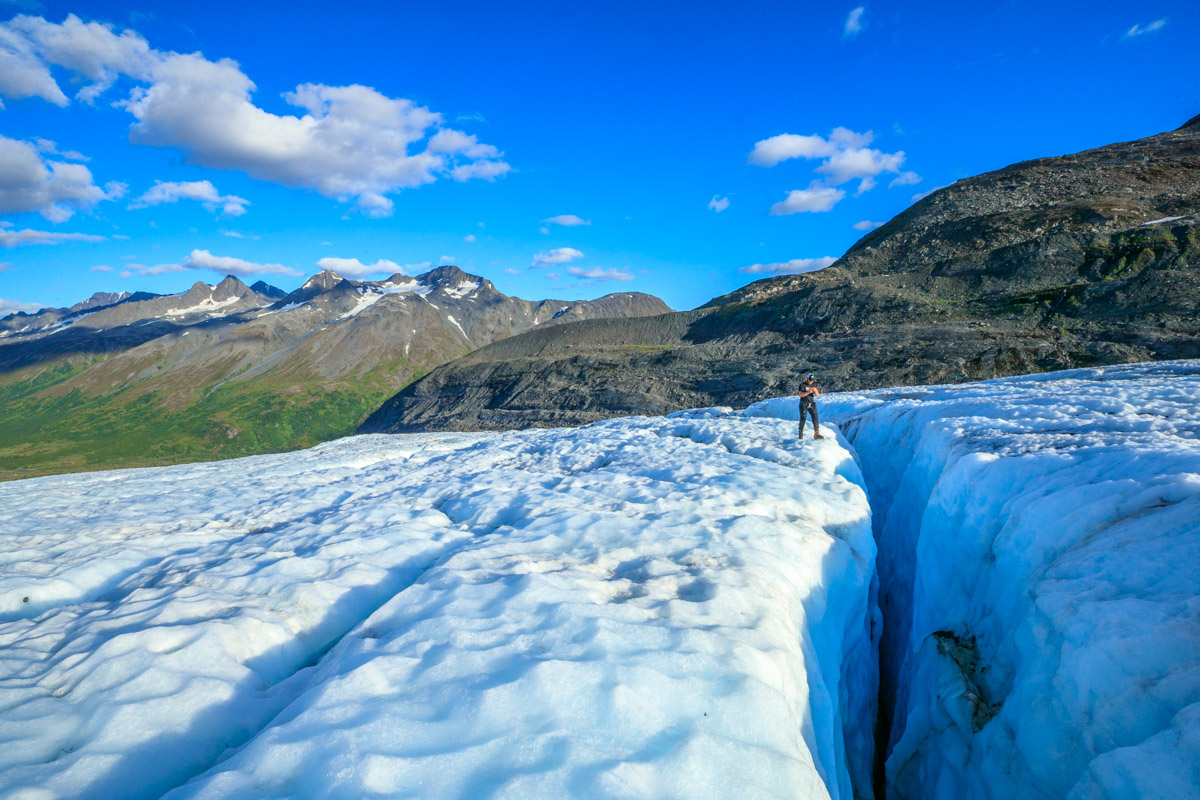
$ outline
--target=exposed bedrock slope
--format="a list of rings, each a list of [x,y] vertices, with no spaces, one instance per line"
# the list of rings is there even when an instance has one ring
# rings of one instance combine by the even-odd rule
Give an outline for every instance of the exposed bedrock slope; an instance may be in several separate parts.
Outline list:
[[[893,711],[886,762],[887,797],[1056,798],[1200,797],[1200,524],[1200,363],[1194,361],[1089,370],[952,387],[924,387],[831,397],[824,412],[841,423],[863,467],[873,507],[883,614],[881,719]],[[794,417],[794,400],[763,403],[747,412]]]

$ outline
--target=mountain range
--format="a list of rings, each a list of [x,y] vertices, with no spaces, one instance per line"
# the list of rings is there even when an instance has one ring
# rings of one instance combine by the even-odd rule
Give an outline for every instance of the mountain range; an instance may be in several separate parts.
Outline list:
[[[1199,116],[1175,131],[1070,155],[1033,160],[963,180],[934,192],[857,242],[841,259],[822,271],[763,279],[691,311],[634,319],[604,319],[533,331],[491,344],[438,369],[403,389],[365,422],[360,431],[494,430],[585,423],[608,417],[720,405],[741,407],[761,399],[794,393],[803,374],[813,371],[824,391],[967,381],[1084,366],[1200,356],[1200,120]]]
[[[324,270],[289,294],[260,281],[250,287],[232,275],[213,286],[198,282],[183,294],[100,293],[72,307],[14,314],[0,320],[0,454],[0,477],[13,478],[53,472],[207,459],[304,447],[349,433],[388,396],[431,369],[489,343],[531,329],[600,317],[667,313],[670,309],[658,298],[638,293],[617,293],[589,301],[526,300],[501,294],[490,281],[448,265],[417,276],[396,274],[382,281],[355,281]]]

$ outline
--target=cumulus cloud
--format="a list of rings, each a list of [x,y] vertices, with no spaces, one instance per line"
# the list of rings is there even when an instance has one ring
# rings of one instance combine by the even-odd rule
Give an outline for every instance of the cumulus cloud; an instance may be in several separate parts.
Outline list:
[[[49,71],[52,66],[61,67],[88,82],[75,96],[89,103],[109,88],[120,75],[138,83],[126,99],[115,104],[134,116],[130,137],[135,143],[178,148],[189,162],[216,169],[240,170],[259,180],[311,189],[342,202],[354,202],[353,209],[369,217],[390,216],[394,207],[387,194],[447,177],[453,180],[495,179],[511,170],[500,151],[469,134],[446,127],[442,115],[402,98],[390,98],[367,86],[303,84],[282,96],[298,112],[278,115],[256,106],[250,98],[257,87],[231,59],[209,60],[199,53],[185,54],[155,50],[134,30],[118,33],[99,23],[85,23],[72,14],[61,26],[38,17],[19,16],[0,26],[0,97],[40,97],[61,106],[69,102]]]
[[[578,267],[573,266],[567,268],[567,272],[574,276],[599,281],[627,281],[634,280],[634,276],[625,270],[613,269]]]
[[[241,277],[266,274],[274,274],[294,276],[303,276],[302,272],[293,268],[274,263],[262,264],[225,256],[215,256],[206,250],[194,249],[184,260],[182,266],[188,269],[207,269],[226,275],[233,275]]]
[[[905,171],[900,174],[888,184],[889,188],[906,185],[914,185],[923,181],[922,177],[912,171]]]
[[[871,132],[859,133],[843,127],[833,129],[828,138],[817,135],[782,134],[757,142],[747,159],[749,164],[766,167],[772,167],[786,160],[797,158],[822,160],[814,171],[823,175],[827,186],[838,186],[853,180],[859,180],[858,194],[868,191],[877,185],[877,177],[883,173],[901,175],[901,169],[907,155],[902,151],[890,153],[869,147],[875,135]],[[892,184],[902,185],[918,182],[921,178],[912,172],[906,172]]]
[[[542,220],[543,225],[558,225],[567,227],[584,226],[589,226],[592,224],[590,220],[585,220],[578,216],[573,214],[564,214],[555,216]]]
[[[717,195],[714,195],[707,207],[713,210],[717,213],[720,213],[729,207],[730,201],[728,197],[721,198]]]
[[[847,16],[844,23],[843,38],[853,38],[861,31],[863,26],[862,21],[865,11],[865,7],[860,6],[851,10]]]
[[[453,264],[457,259],[455,256],[449,255],[442,255],[439,259],[438,265],[440,266]]]
[[[472,243],[476,242],[476,236],[473,234],[469,234],[464,237],[463,241],[468,243]]]
[[[885,222],[877,222],[869,220],[863,220],[853,224],[852,227],[857,230],[864,231],[873,229],[882,226]]]
[[[182,199],[200,202],[205,209],[214,212],[219,211],[229,216],[240,216],[246,213],[246,206],[250,203],[246,199],[232,195],[221,195],[213,184],[207,180],[187,182],[170,182],[156,181],[154,186],[130,204],[129,208],[143,208],[169,203],[175,203]]]
[[[89,161],[92,159],[77,151],[60,151],[56,142],[39,137],[34,137],[33,142],[39,151],[51,155],[57,155],[67,160],[74,161]]]
[[[62,222],[70,218],[76,211],[90,209],[103,200],[115,199],[123,194],[126,187],[118,183],[110,183],[103,189],[95,184],[90,170],[82,164],[43,159],[36,144],[0,136],[0,213],[16,213],[37,212],[51,222]]]
[[[181,272],[185,271],[186,267],[182,264],[176,263],[166,263],[150,266],[137,263],[128,263],[120,274],[120,278],[127,279],[135,276],[142,277]]]
[[[15,230],[10,222],[0,222],[0,246],[10,248],[26,245],[51,245],[71,241],[94,242],[103,241],[105,237],[91,234],[50,232],[30,229]]]
[[[0,298],[0,318],[6,317],[19,312],[31,313],[45,307],[37,303],[29,303],[17,301],[7,300]]]
[[[833,257],[822,257],[818,258],[793,259],[788,261],[763,264],[755,264],[741,268],[739,272],[749,274],[770,274],[774,275],[789,274],[797,274],[811,272],[826,268],[838,260]]]
[[[583,257],[585,255],[580,251],[570,247],[560,247],[548,251],[535,254],[530,265],[536,268],[544,268],[566,263]]]
[[[1163,18],[1154,21],[1144,26],[1139,24],[1135,24],[1124,34],[1124,38],[1129,38],[1139,36],[1159,30],[1166,25],[1167,19]]]
[[[786,215],[803,212],[826,212],[831,210],[837,202],[844,198],[845,194],[843,190],[825,186],[818,182],[814,182],[806,189],[790,191],[785,199],[773,205],[770,210],[770,215]]]
[[[372,264],[365,264],[356,258],[323,257],[316,263],[321,270],[331,270],[345,277],[355,279],[363,279],[375,275],[389,275],[397,273],[412,274],[430,266],[430,262],[424,262],[417,264],[401,265],[393,261],[381,258]]]

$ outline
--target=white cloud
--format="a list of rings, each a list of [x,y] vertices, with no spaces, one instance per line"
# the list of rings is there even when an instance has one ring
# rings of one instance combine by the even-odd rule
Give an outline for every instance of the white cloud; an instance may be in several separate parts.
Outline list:
[[[380,217],[392,214],[392,203],[386,194],[432,182],[444,176],[460,182],[476,178],[493,180],[511,170],[499,150],[463,132],[444,127],[443,116],[404,98],[390,98],[367,86],[303,84],[282,96],[299,113],[278,115],[267,111],[250,102],[255,85],[230,58],[211,61],[200,55],[153,50],[137,32],[127,30],[118,34],[100,23],[84,23],[72,14],[61,26],[38,17],[20,16],[0,26],[0,95],[7,97],[40,97],[61,106],[69,102],[49,72],[51,66],[61,67],[90,82],[76,96],[91,102],[123,74],[140,84],[119,104],[135,118],[130,137],[135,143],[178,148],[189,162],[212,168],[240,170],[255,178],[292,187],[312,188],[325,196],[349,203],[366,216]]]
[[[888,153],[868,147],[875,137],[872,132],[859,133],[839,126],[827,138],[815,135],[782,134],[757,142],[748,158],[748,163],[759,166],[772,167],[783,161],[796,158],[822,159],[822,163],[815,168],[816,172],[826,176],[825,181],[828,186],[837,186],[855,179],[860,181],[857,193],[868,191],[877,185],[876,177],[885,172],[899,175],[906,155],[903,151]],[[908,177],[899,184],[915,182],[910,178],[920,178],[914,173],[905,173]]]
[[[885,222],[877,222],[869,220],[863,220],[853,224],[852,227],[857,230],[864,231],[873,229],[882,226]]]
[[[549,228],[545,226],[543,226],[539,228],[539,232],[544,235],[548,235],[550,232]]]
[[[779,262],[764,264],[754,264],[750,266],[741,268],[739,272],[749,274],[797,274],[811,272],[826,268],[838,260],[833,257],[821,257],[819,258],[793,259],[785,262]]]
[[[803,212],[826,212],[832,209],[835,204],[845,197],[844,190],[823,186],[818,182],[814,182],[806,189],[790,191],[786,199],[773,205],[770,210],[770,215],[786,215]]]
[[[564,214],[555,216],[542,220],[543,225],[558,225],[567,227],[584,226],[589,226],[592,224],[590,220],[585,220],[578,216],[573,214]]]
[[[729,207],[730,201],[728,197],[721,198],[717,195],[714,195],[707,207],[718,213],[722,212]]]
[[[1148,24],[1144,27],[1139,24],[1135,24],[1124,34],[1124,38],[1129,38],[1153,32],[1159,30],[1165,26],[1167,22],[1167,18],[1162,18],[1154,21]]]
[[[553,266],[569,262],[583,257],[585,255],[580,251],[570,247],[561,247],[537,254],[532,258],[531,266],[537,268],[541,268]]]
[[[476,242],[476,236],[473,234],[468,234],[463,238],[463,242],[472,243]]]
[[[114,272],[114,269],[112,267],[105,265],[98,265],[90,268],[91,271],[102,272]]]
[[[73,161],[89,161],[92,159],[77,151],[60,151],[56,142],[39,137],[36,137],[32,140],[39,151],[51,155],[58,155],[65,159]]]
[[[394,211],[394,202],[385,196],[374,192],[365,192],[359,196],[353,207],[357,211],[367,217],[376,219],[390,217]]]
[[[99,202],[121,196],[125,188],[123,184],[110,183],[103,189],[94,183],[90,170],[82,164],[44,160],[35,144],[0,136],[0,213],[17,213],[36,212],[52,222],[62,222],[70,218],[76,211],[90,209]]]
[[[860,6],[851,10],[847,16],[844,25],[843,38],[852,38],[858,34],[862,29],[862,19],[865,12],[865,7]]]
[[[567,272],[574,276],[592,280],[603,281],[615,280],[618,281],[627,281],[634,280],[634,276],[630,273],[623,270],[613,269],[578,267],[567,267]]]
[[[912,197],[912,201],[915,202],[929,196],[943,188],[947,188],[948,184],[933,187],[923,192],[916,193]]]
[[[205,209],[214,212],[218,210],[229,216],[240,216],[246,213],[245,206],[249,204],[249,200],[233,195],[221,195],[213,184],[207,180],[187,182],[170,182],[156,181],[154,186],[130,204],[129,208],[143,208],[169,203],[174,203],[182,199],[200,202]]]
[[[442,255],[439,259],[438,265],[441,266],[453,264],[457,259],[455,256],[449,255]]]
[[[51,245],[71,241],[94,242],[103,241],[105,237],[91,234],[50,232],[30,229],[15,230],[11,227],[11,223],[0,223],[0,246],[10,248],[26,245]]]
[[[194,249],[184,260],[182,266],[189,269],[207,269],[226,275],[233,275],[241,277],[254,275],[273,274],[296,276],[303,276],[301,271],[279,264],[261,264],[232,257],[216,256],[206,250]]]
[[[30,303],[8,300],[0,298],[0,318],[19,312],[31,313],[45,307],[37,303]]]
[[[380,259],[372,264],[365,264],[355,258],[323,257],[316,264],[322,270],[331,270],[345,277],[355,279],[364,279],[373,275],[390,275],[398,272],[409,274],[428,267],[429,262],[412,265],[401,265],[388,259]]]
[[[889,183],[889,188],[906,185],[915,185],[923,180],[918,174],[912,171],[906,171],[901,173]]]
[[[120,277],[124,278],[128,278],[134,275],[141,276],[148,276],[181,272],[185,271],[185,265],[177,263],[166,263],[150,266],[134,263],[126,264],[126,269],[120,273]]]
[[[815,135],[810,136],[790,134],[781,134],[758,142],[748,157],[748,164],[766,167],[772,167],[785,160],[796,158],[823,158],[833,155],[837,149],[835,145],[821,136]]]
[[[512,268],[506,268],[505,271],[508,274],[512,275],[516,275],[520,274],[520,271]]]

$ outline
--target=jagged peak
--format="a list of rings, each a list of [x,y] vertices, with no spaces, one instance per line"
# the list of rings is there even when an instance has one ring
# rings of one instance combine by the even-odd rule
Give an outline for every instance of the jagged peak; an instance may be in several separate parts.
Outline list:
[[[1183,124],[1178,130],[1200,129],[1200,113]]]
[[[286,295],[285,291],[277,287],[262,280],[259,280],[250,286],[251,290],[265,296],[278,299]]]
[[[335,271],[328,269],[323,269],[317,274],[311,277],[303,284],[302,289],[330,289],[344,281],[344,277]]]
[[[471,275],[465,272],[455,265],[442,265],[427,272],[418,277],[422,283],[431,284],[453,282],[464,280],[482,281],[483,279],[478,276]]]

